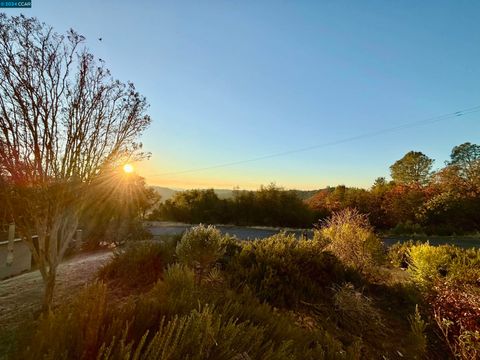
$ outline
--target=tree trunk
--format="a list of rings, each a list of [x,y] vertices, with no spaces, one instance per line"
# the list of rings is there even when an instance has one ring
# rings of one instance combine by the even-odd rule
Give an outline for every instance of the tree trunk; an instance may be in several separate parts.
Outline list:
[[[42,309],[43,312],[48,312],[51,308],[52,301],[53,299],[54,291],[56,276],[56,266],[55,268],[51,268],[46,279],[44,279],[45,290],[44,295]]]

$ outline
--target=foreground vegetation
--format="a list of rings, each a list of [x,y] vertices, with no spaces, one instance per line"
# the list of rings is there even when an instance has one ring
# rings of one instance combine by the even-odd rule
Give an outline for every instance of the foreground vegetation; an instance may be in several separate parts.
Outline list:
[[[30,337],[18,340],[18,358],[28,359],[316,359],[449,358],[448,352],[461,359],[474,359],[480,355],[479,292],[480,252],[476,250],[462,250],[450,246],[440,247],[410,243],[396,245],[385,257],[379,242],[364,216],[352,209],[335,215],[316,230],[314,240],[299,240],[287,234],[279,234],[263,240],[244,242],[222,235],[213,227],[197,226],[183,235],[158,241],[133,242],[117,252],[113,260],[100,271],[97,282],[85,287],[72,302],[61,306],[38,320]],[[408,267],[407,272],[400,270],[400,266]]]

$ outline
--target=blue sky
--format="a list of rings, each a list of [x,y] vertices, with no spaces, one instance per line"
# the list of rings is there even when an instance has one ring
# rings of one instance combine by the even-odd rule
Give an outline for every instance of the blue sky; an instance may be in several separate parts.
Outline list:
[[[480,104],[480,2],[474,1],[139,1],[32,1],[32,9],[22,9],[23,14],[35,16],[62,32],[71,27],[86,36],[88,49],[105,61],[115,77],[134,82],[138,90],[148,98],[153,123],[142,138],[146,150],[154,154],[148,162],[136,165],[138,171],[149,183],[179,188],[206,187],[231,188],[235,186],[251,189],[270,182],[289,188],[311,189],[338,184],[367,187],[379,176],[389,176],[388,167],[410,150],[421,151],[435,159],[435,166],[440,167],[449,156],[452,147],[465,141],[480,143],[480,112],[437,123],[305,152],[227,167],[187,173],[178,172],[228,163],[330,142],[452,112]],[[21,11],[8,9],[6,13],[17,14]]]

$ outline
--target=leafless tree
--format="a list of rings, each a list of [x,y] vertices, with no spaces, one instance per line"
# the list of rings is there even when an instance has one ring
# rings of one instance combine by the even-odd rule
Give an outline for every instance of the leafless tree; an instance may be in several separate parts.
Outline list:
[[[136,140],[150,122],[145,98],[139,94],[131,83],[126,84],[114,79],[101,60],[97,62],[84,46],[84,37],[72,30],[63,35],[54,32],[52,28],[35,19],[22,16],[12,17],[0,14],[0,188],[11,219],[15,221],[18,232],[28,243],[45,283],[44,309],[49,309],[52,300],[57,268],[63,257],[77,229],[80,213],[85,205],[89,186],[103,170],[118,165],[125,160],[145,156]],[[32,241],[32,235],[38,235],[38,241]]]

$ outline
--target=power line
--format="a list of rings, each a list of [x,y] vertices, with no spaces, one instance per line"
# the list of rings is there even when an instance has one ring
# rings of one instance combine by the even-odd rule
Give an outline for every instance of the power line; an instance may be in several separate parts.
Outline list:
[[[172,172],[146,175],[146,177],[156,177],[173,175],[197,172],[215,169],[253,162],[259,161],[271,158],[279,157],[297,153],[304,152],[325,147],[337,145],[363,139],[378,136],[383,134],[416,127],[427,125],[478,112],[480,112],[480,105],[478,105],[473,107],[460,110],[450,113],[438,116],[416,121],[392,127],[366,133],[334,141],[286,151],[271,154],[252,158],[209,166]]]

